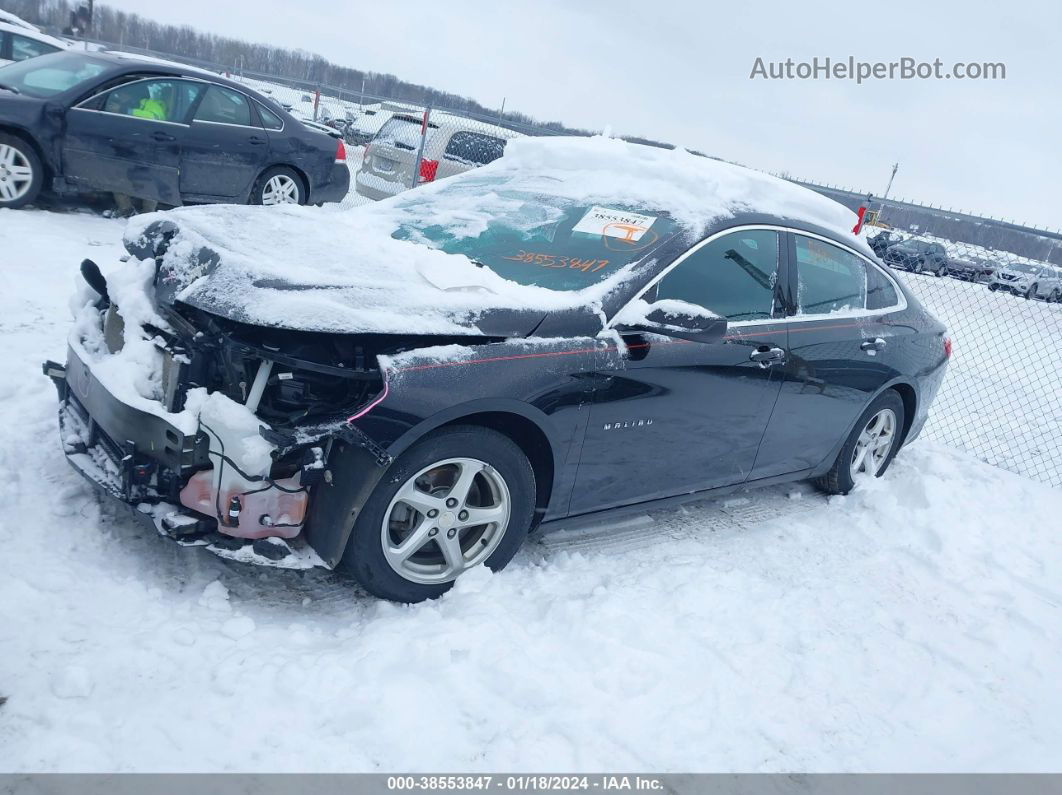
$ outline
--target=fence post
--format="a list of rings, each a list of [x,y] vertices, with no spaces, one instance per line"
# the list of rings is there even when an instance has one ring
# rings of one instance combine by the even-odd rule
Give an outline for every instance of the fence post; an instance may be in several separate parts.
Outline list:
[[[422,121],[421,134],[421,138],[414,166],[411,182],[411,188],[415,187],[418,181],[427,135],[429,121],[431,110],[431,105],[425,107]]]

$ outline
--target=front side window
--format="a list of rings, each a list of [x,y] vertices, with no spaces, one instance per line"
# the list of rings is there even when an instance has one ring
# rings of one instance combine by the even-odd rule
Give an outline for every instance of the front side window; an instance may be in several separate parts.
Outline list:
[[[58,51],[59,48],[46,43],[16,34],[11,33],[12,60],[19,61]]]
[[[454,133],[447,145],[444,154],[447,158],[471,165],[485,165],[501,157],[504,153],[506,141],[497,137],[466,131],[459,131]]]
[[[140,80],[114,89],[104,97],[101,109],[106,112],[154,121],[177,122],[184,122],[191,106],[202,89],[202,84],[178,80]]]
[[[239,92],[217,85],[210,85],[207,90],[195,114],[195,121],[199,121],[244,126],[250,126],[252,122],[250,100]]]
[[[701,306],[720,316],[732,321],[769,319],[773,312],[779,248],[779,234],[770,230],[748,230],[727,234],[700,247],[664,276],[657,285],[655,300],[674,299]]]
[[[867,271],[864,262],[857,256],[829,243],[800,235],[795,235],[798,278],[798,314],[805,315],[827,314],[865,309],[867,301]]]

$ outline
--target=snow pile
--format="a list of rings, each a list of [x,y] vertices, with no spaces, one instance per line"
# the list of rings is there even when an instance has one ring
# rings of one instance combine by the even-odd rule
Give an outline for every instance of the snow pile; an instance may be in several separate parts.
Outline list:
[[[166,219],[180,227],[165,254],[164,267],[179,287],[178,297],[185,302],[247,322],[308,330],[443,334],[484,334],[477,323],[484,313],[499,309],[544,312],[599,305],[605,295],[634,273],[634,263],[580,290],[560,291],[512,282],[462,256],[391,236],[401,229],[447,228],[459,237],[477,237],[494,222],[530,232],[557,222],[558,208],[525,197],[545,195],[582,206],[633,207],[671,215],[693,239],[714,221],[746,211],[803,219],[843,231],[852,224],[850,211],[816,193],[762,173],[680,151],[663,150],[604,138],[525,139],[511,141],[506,156],[483,168],[410,191],[390,200],[351,210],[322,212],[310,207],[202,207],[143,216],[131,221],[125,237],[135,246],[154,222]]]

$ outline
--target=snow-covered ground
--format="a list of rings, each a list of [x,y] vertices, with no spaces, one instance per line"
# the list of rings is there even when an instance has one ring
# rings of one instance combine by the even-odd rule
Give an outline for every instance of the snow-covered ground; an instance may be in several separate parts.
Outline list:
[[[548,536],[530,543],[504,573],[473,572],[437,602],[408,607],[375,602],[325,572],[279,572],[226,563],[201,550],[177,547],[108,507],[65,465],[56,436],[54,390],[38,369],[43,358],[63,359],[75,269],[85,255],[107,263],[120,254],[121,223],[86,214],[0,211],[0,322],[2,359],[0,449],[0,687],[0,769],[89,771],[352,770],[735,770],[740,771],[1057,770],[1062,754],[1062,493],[926,440],[905,450],[887,476],[848,498],[824,499],[805,487],[766,490],[663,514],[606,531]],[[1004,366],[970,358],[989,343],[1004,351],[1035,330],[1018,325],[1030,303],[1001,299],[999,321],[976,336],[961,315],[945,317],[956,333],[956,353],[948,385]],[[997,371],[1001,412],[1013,397],[1008,384],[1035,391],[1036,379],[1015,368]],[[963,289],[945,280],[937,290]]]

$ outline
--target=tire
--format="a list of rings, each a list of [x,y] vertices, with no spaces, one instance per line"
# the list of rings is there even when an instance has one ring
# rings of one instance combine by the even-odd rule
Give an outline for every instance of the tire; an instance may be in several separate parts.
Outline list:
[[[260,205],[293,204],[303,205],[307,203],[307,188],[301,176],[291,168],[284,166],[276,166],[266,170],[259,178],[251,192],[250,203]]]
[[[935,274],[938,278],[942,278],[948,276],[948,269],[946,264],[941,264],[935,272]]]
[[[39,195],[43,186],[44,168],[34,148],[24,140],[16,136],[0,133],[0,208],[16,209],[32,203]]]
[[[918,274],[922,273],[923,269],[923,264],[922,260],[916,260],[912,265],[911,269],[914,273]]]
[[[412,603],[438,597],[450,589],[459,573],[484,563],[495,572],[507,566],[527,536],[535,511],[536,479],[529,460],[511,439],[493,430],[477,426],[452,426],[431,434],[400,455],[377,486],[356,519],[338,570],[349,575],[374,596],[398,602]],[[465,472],[472,486],[467,503],[450,496]],[[473,525],[466,506],[473,511],[478,509],[505,520]],[[418,534],[421,540],[402,552],[401,544]],[[454,569],[455,538],[460,562]],[[416,511],[403,495],[420,505]]]
[[[1049,297],[1048,301],[1052,303],[1058,303],[1062,302],[1062,291],[1056,288]]]
[[[886,471],[899,450],[901,435],[905,420],[905,410],[903,402],[898,393],[890,389],[878,396],[862,414],[841,449],[831,469],[824,475],[815,480],[815,484],[828,494],[848,494],[856,485],[853,470],[857,448],[865,431],[884,413],[892,411],[892,428],[889,449],[880,449],[864,455],[863,466],[873,466],[872,476],[879,477]]]
[[[1038,283],[1033,283],[1024,294],[1024,298],[1027,300],[1033,300],[1036,296],[1038,292]]]
[[[993,292],[995,292],[999,290],[1000,289],[998,284],[993,282],[988,285],[988,289]]]

